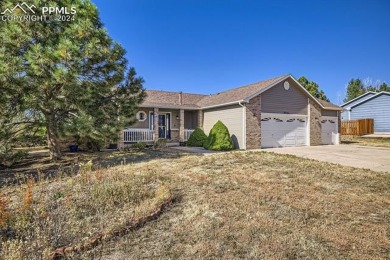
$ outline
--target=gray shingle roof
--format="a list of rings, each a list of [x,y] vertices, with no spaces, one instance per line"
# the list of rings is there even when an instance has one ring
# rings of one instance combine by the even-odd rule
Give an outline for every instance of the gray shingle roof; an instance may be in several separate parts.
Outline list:
[[[152,90],[146,90],[147,96],[145,100],[141,106],[144,107],[150,106],[151,107],[180,108],[195,109],[216,106],[228,103],[238,102],[244,100],[245,100],[268,87],[273,85],[282,80],[289,77],[290,75],[281,76],[236,88],[210,95],[192,94],[188,93],[164,91]],[[325,109],[341,109],[340,107],[325,101],[316,99]]]
[[[284,75],[278,77],[259,82],[244,86],[232,89],[215,94],[205,97],[196,104],[202,107],[206,107],[243,100],[270,86],[288,76],[289,75]]]

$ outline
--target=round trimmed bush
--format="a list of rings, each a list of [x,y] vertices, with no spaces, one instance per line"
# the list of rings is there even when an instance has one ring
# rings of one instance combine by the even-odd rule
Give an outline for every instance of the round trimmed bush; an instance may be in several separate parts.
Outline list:
[[[218,121],[213,127],[210,131],[209,135],[205,142],[204,143],[204,148],[210,150],[222,151],[234,149],[234,145],[231,139],[229,131],[227,127],[220,121]]]
[[[192,133],[188,139],[187,144],[188,146],[197,147],[203,147],[204,143],[207,138],[207,136],[201,128],[196,128],[193,133]]]

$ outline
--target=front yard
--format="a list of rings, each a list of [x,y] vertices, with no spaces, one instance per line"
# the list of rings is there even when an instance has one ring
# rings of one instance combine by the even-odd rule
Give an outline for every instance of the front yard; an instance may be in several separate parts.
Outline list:
[[[3,238],[0,258],[6,258],[13,254],[23,257],[38,258],[43,254],[47,255],[56,248],[85,241],[102,231],[108,234],[127,225],[141,216],[148,215],[164,201],[171,198],[171,203],[158,218],[134,229],[130,229],[115,236],[109,236],[89,249],[68,253],[69,258],[133,259],[138,258],[221,258],[225,259],[242,258],[288,259],[295,258],[322,259],[388,259],[390,255],[390,176],[386,174],[299,158],[294,156],[257,152],[236,152],[203,156],[199,155],[176,154],[167,149],[167,152],[148,151],[131,154],[118,154],[99,159],[106,166],[90,172],[83,165],[81,174],[44,181],[34,185],[31,203],[31,217],[22,228],[16,224],[19,220],[13,220],[7,239]],[[15,212],[19,212],[24,204],[29,185],[8,186],[1,188],[6,197],[11,198],[10,207]],[[63,212],[55,225],[50,221],[56,212]],[[51,226],[44,229],[40,228],[46,219]],[[47,212],[50,208],[56,211]]]
[[[385,147],[390,148],[390,138],[380,138],[366,137],[354,136],[346,135],[342,135],[341,138],[341,143],[344,144],[351,144],[365,146],[381,147]]]

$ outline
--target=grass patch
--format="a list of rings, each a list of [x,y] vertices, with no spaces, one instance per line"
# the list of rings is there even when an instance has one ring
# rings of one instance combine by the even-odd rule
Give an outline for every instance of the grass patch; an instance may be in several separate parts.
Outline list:
[[[341,138],[341,143],[344,144],[352,144],[364,146],[383,147],[390,148],[390,138],[383,138],[363,137],[346,135],[342,135]]]
[[[1,233],[1,244],[0,259],[48,259],[54,250],[59,247],[73,246],[80,249],[79,245],[101,234],[102,239],[120,233],[134,221],[155,212],[159,206],[171,198],[170,190],[156,175],[142,171],[134,172],[120,166],[107,169],[100,169],[92,171],[92,162],[82,165],[78,175],[64,178],[60,180],[34,182],[30,179],[27,184],[7,189],[8,194],[3,195],[3,204],[7,200],[7,207],[0,207],[3,212],[0,216],[6,216],[7,220],[3,222]]]
[[[284,259],[300,258],[313,259],[385,259],[389,257],[390,211],[390,175],[290,156],[266,153],[234,152],[226,154],[216,154],[205,156],[191,156],[170,160],[165,159],[126,166],[133,171],[158,168],[158,175],[169,183],[179,199],[173,208],[155,222],[141,229],[108,243],[98,249],[105,259],[117,258],[121,259],[142,257],[147,258],[215,258],[226,259],[239,258]],[[81,256],[86,259],[95,255],[97,251],[91,251]]]
[[[10,238],[3,244],[2,255],[7,252],[24,253],[25,247],[32,248],[38,252],[51,252],[52,248],[85,240],[100,230],[116,230],[116,225],[126,225],[126,219],[134,219],[134,215],[149,214],[163,187],[170,187],[162,194],[170,194],[175,200],[173,206],[156,220],[140,228],[105,241],[90,250],[69,254],[69,259],[116,259],[161,258],[169,259],[184,258],[218,258],[225,259],[240,258],[285,259],[299,258],[316,259],[388,259],[390,255],[390,175],[371,171],[300,158],[294,156],[257,152],[237,152],[203,155],[187,155],[164,157],[169,149],[156,156],[149,154],[131,154],[138,161],[128,159],[127,164],[98,171],[91,171],[87,176],[67,177],[59,181],[33,185],[33,218],[21,233],[14,224],[14,232],[24,236]],[[28,184],[18,187],[8,187],[4,195],[11,199],[10,206],[14,212],[23,205],[29,206]],[[53,221],[41,222],[39,212],[46,212]],[[19,243],[22,238],[27,244]],[[60,211],[66,209],[67,214]]]

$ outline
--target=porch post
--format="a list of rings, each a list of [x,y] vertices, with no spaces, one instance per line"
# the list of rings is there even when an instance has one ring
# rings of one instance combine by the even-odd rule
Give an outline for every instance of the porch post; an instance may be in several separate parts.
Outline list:
[[[159,138],[159,121],[158,123],[159,117],[159,108],[154,108],[153,115],[154,119],[153,121],[154,137],[154,141],[157,141]]]
[[[202,129],[203,129],[203,112],[202,110],[198,110],[198,118],[197,123],[199,124],[196,126]]]
[[[183,142],[184,140],[184,109],[180,109],[179,118],[180,121],[179,126],[179,136],[180,142]]]

